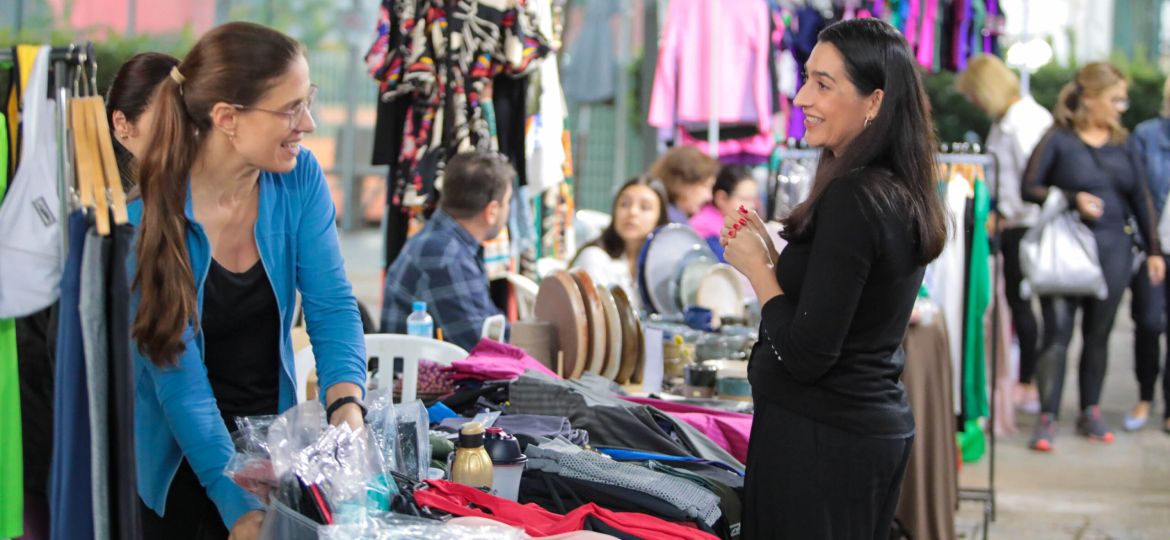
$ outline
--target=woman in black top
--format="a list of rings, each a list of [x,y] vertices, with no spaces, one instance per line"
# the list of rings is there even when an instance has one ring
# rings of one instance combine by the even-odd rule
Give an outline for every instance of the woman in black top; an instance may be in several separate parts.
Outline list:
[[[914,59],[904,38],[890,24],[870,18],[840,22],[823,30],[806,66],[807,78],[794,103],[805,113],[808,143],[824,149],[811,195],[785,222],[786,249],[778,258],[758,215],[743,210],[744,218],[727,220],[722,240],[727,260],[749,278],[763,305],[760,340],[752,354],[749,371],[755,406],[745,485],[744,538],[888,538],[915,429],[913,416],[900,381],[904,355],[901,348],[926,264],[938,256],[945,243],[947,220],[935,188],[932,130],[927,100]]]
[[[1088,297],[1041,297],[1045,341],[1038,361],[1041,413],[1029,447],[1041,451],[1051,451],[1061,399],[1069,344],[1077,309],[1082,309],[1083,350],[1079,368],[1080,410],[1076,431],[1083,436],[1110,443],[1114,436],[1102,419],[1098,405],[1105,375],[1108,350],[1108,339],[1120,301],[1133,270],[1131,233],[1127,229],[1127,220],[1133,216],[1143,236],[1150,282],[1156,286],[1164,278],[1165,266],[1159,248],[1156,229],[1157,214],[1148,191],[1140,155],[1120,124],[1121,115],[1128,106],[1126,80],[1114,66],[1104,63],[1091,63],[1081,68],[1074,79],[1063,88],[1054,116],[1055,126],[1040,142],[1032,154],[1021,185],[1024,200],[1043,204],[1052,187],[1063,192],[1070,205],[1075,207],[1096,238],[1099,259],[1109,290],[1105,300]]]

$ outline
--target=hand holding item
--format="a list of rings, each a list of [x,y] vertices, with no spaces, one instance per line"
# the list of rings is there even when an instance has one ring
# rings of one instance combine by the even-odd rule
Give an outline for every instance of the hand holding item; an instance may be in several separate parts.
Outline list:
[[[1166,274],[1166,270],[1165,261],[1163,257],[1159,255],[1152,255],[1147,258],[1147,265],[1149,277],[1151,284],[1156,287],[1164,281]]]
[[[1075,199],[1076,208],[1082,217],[1087,220],[1094,221],[1100,219],[1104,211],[1104,201],[1100,198],[1087,192],[1077,192]]]
[[[246,513],[238,519],[233,525],[230,532],[229,540],[253,540],[258,537],[265,514],[261,511],[255,510]]]

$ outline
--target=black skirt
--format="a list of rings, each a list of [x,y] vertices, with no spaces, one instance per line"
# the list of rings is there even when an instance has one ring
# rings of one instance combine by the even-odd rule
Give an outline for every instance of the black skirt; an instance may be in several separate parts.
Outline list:
[[[749,448],[744,498],[743,539],[889,539],[913,437],[884,439],[861,436],[807,418],[757,398]]]

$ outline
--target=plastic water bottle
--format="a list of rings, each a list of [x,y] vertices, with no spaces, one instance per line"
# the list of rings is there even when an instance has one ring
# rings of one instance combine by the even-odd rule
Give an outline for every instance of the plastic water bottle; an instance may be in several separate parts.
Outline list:
[[[418,336],[428,338],[433,338],[434,330],[433,320],[427,312],[427,307],[426,302],[416,301],[412,304],[412,312],[407,321],[407,335]]]

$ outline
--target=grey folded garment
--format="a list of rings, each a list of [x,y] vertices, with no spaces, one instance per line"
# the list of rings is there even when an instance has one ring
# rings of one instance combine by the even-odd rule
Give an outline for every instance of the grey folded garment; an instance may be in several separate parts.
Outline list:
[[[663,501],[677,508],[693,518],[700,519],[709,526],[713,526],[722,515],[719,505],[720,497],[692,482],[648,469],[642,466],[614,461],[605,456],[576,447],[563,440],[554,440],[540,445],[529,445],[525,452],[529,460],[526,467],[569,478],[590,481],[636,491]]]
[[[745,466],[700,431],[671,415],[648,406],[625,401],[612,392],[592,387],[575,380],[560,380],[530,371],[509,384],[509,404],[505,409],[509,415],[548,415],[566,417],[575,428],[587,430],[592,445],[630,448],[676,456],[696,457],[723,463],[742,471]]]
[[[589,442],[589,434],[585,430],[573,429],[569,420],[565,417],[542,415],[529,415],[519,414],[502,416],[495,421],[493,425],[501,428],[507,433],[514,435],[522,434],[532,437],[540,437],[550,439],[561,437],[578,446],[586,446]],[[459,417],[443,419],[440,425],[457,430],[471,419]]]

